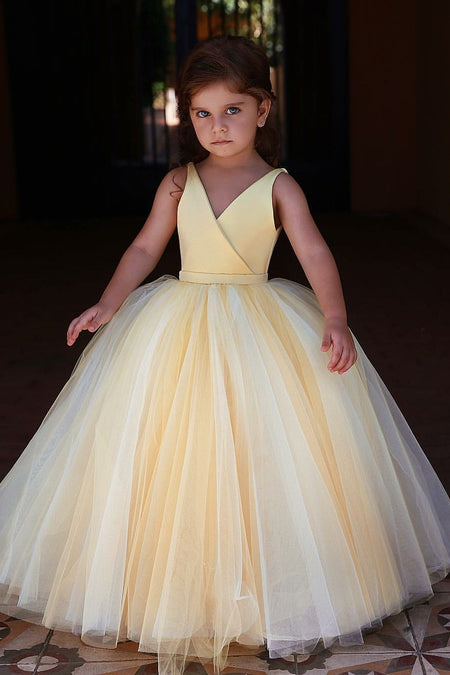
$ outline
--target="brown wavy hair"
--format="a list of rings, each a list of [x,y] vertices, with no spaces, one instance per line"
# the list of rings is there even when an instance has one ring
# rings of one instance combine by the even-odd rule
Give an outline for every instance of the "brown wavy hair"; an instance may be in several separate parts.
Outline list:
[[[251,95],[260,103],[265,99],[275,100],[270,81],[270,67],[268,59],[263,50],[247,38],[236,36],[225,35],[211,38],[196,45],[186,59],[180,71],[177,88],[178,112],[180,121],[179,130],[179,158],[181,166],[190,161],[196,163],[207,157],[209,153],[202,147],[197,139],[190,117],[189,110],[192,96],[204,87],[218,81],[226,81],[236,92]],[[267,163],[275,167],[279,166],[279,136],[274,121],[272,108],[263,128],[258,126],[255,141],[255,149]]]

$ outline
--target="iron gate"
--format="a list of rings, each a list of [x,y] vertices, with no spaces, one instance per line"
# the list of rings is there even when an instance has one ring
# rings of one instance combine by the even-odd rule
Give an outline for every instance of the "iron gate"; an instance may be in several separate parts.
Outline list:
[[[173,0],[114,0],[109,6],[108,29],[111,52],[112,112],[112,163],[121,166],[132,164],[157,165],[171,165],[177,161],[177,119],[175,94],[176,74],[179,61],[196,41],[220,34],[244,35],[258,42],[267,53],[271,66],[273,87],[279,100],[277,111],[281,127],[283,119],[282,90],[282,62],[283,52],[281,10],[279,0],[194,0],[190,2]]]

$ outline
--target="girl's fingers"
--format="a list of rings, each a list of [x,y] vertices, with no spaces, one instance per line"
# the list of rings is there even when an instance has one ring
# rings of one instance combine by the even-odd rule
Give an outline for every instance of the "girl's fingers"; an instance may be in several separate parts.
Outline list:
[[[342,374],[348,370],[353,364],[352,360],[350,355],[348,355],[345,360],[341,359],[340,363],[337,365],[336,370],[339,374]]]
[[[356,361],[357,357],[357,352],[353,347],[348,353],[345,359],[341,359],[336,368],[339,374],[342,374],[350,369]]]
[[[101,326],[101,322],[98,320],[92,320],[87,327],[87,328],[90,332],[94,332]]]
[[[75,319],[70,325],[67,334],[67,342],[69,346],[75,342],[78,337],[81,330],[81,329],[78,324],[78,319]]]
[[[344,348],[341,354],[340,358],[336,364],[335,369],[336,371],[340,372],[340,370],[346,366],[348,362],[351,357],[350,349],[346,348]]]
[[[100,322],[96,319],[98,312],[88,311],[75,318],[70,324],[67,333],[67,343],[70,347],[75,342],[82,330],[88,329],[92,332],[99,328]]]
[[[67,340],[71,339],[72,338],[73,328],[73,321],[72,321],[69,326],[67,332]]]
[[[329,372],[337,372],[340,374],[346,372],[355,362],[358,355],[352,341],[351,345],[346,344],[342,345],[338,344],[333,344],[333,353],[328,365]]]
[[[342,357],[343,352],[343,348],[336,345],[333,345],[333,349],[332,356],[328,364],[328,369],[332,372],[336,369],[337,365],[340,361]]]
[[[69,346],[74,343],[78,336],[80,331],[77,329],[77,325],[79,320],[79,316],[71,322],[67,331],[67,343]]]

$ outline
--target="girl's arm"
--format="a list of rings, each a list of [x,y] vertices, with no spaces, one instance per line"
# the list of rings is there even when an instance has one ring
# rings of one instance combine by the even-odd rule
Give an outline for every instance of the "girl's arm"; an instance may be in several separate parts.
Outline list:
[[[332,372],[344,373],[355,363],[357,354],[353,339],[347,325],[347,316],[340,278],[335,261],[312,217],[303,191],[293,178],[287,174],[281,174],[274,183],[274,199],[276,212],[298,259],[317,297],[325,318],[325,323],[321,348],[325,352],[332,348],[332,355],[327,368]]]
[[[174,195],[179,195],[186,179],[186,171],[182,169],[174,169],[165,176],[157,190],[151,211],[141,230],[123,255],[110,281],[97,304],[86,310],[70,323],[67,333],[67,342],[69,346],[73,345],[82,330],[93,332],[101,325],[107,323],[128,296],[154,269],[166,247],[176,227],[178,201]],[[177,189],[177,184],[181,189]]]

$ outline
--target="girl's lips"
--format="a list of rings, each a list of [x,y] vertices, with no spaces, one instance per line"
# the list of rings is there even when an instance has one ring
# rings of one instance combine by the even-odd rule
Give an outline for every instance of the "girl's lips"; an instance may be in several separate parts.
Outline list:
[[[226,140],[221,140],[219,141],[213,141],[212,144],[218,145],[222,144],[226,144],[232,141]]]

